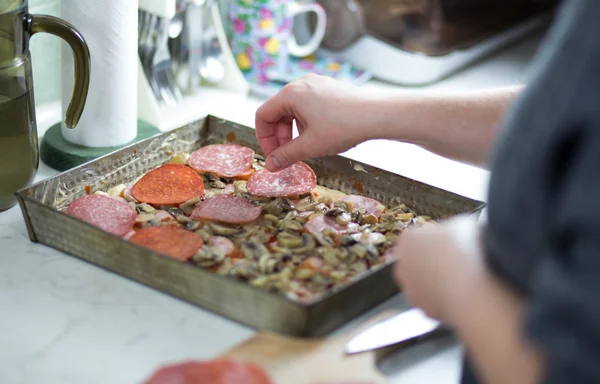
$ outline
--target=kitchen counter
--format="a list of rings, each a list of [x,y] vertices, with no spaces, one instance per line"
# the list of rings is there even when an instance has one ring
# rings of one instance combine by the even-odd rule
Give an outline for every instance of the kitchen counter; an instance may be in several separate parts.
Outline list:
[[[42,383],[46,384],[95,383],[127,384],[138,383],[158,366],[175,361],[210,358],[251,336],[254,330],[151,289],[29,240],[19,207],[0,213],[0,382],[4,384]],[[485,200],[488,175],[486,171],[447,160],[411,145],[385,141],[375,141],[362,144],[342,155],[473,198]],[[413,346],[383,361],[380,367],[393,383],[457,383],[460,371],[461,346],[449,337]],[[525,69],[539,41],[538,35],[448,79],[424,89],[450,90],[484,88],[526,82]],[[224,105],[213,110],[211,114],[254,127],[254,112],[263,100],[251,97],[244,103],[236,106]],[[38,117],[40,135],[60,118],[60,103],[38,107]],[[398,295],[343,328],[350,328],[382,309],[406,307],[402,295]],[[365,87],[393,91],[403,88],[371,80]],[[42,163],[36,180],[41,180],[57,173]]]

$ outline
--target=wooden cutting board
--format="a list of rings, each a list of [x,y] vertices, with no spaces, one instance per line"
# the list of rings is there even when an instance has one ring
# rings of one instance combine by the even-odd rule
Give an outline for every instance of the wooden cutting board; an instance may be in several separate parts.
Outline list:
[[[401,346],[397,345],[375,351],[370,351],[353,355],[345,355],[345,345],[353,336],[372,325],[401,312],[399,311],[386,311],[372,318],[364,324],[351,332],[326,338],[314,338],[310,339],[289,337],[267,332],[259,332],[253,337],[224,353],[223,357],[230,357],[258,364],[269,373],[275,384],[365,384],[369,383],[380,384],[389,383],[386,379],[378,370],[376,365],[378,361]]]

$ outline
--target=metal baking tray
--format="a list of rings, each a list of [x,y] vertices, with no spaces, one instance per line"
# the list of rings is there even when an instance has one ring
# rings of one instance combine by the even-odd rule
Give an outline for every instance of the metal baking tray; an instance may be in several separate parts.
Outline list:
[[[259,154],[263,153],[255,137],[255,130],[208,114],[205,118],[167,132],[159,134],[37,183],[16,193],[31,241],[41,243],[148,286],[224,316],[256,329],[303,337],[325,336],[340,326],[390,297],[399,291],[391,275],[391,263],[376,270],[369,270],[359,279],[321,294],[309,302],[294,301],[278,293],[267,292],[235,279],[218,275],[187,263],[180,262],[138,246],[65,214],[60,211],[78,197],[97,190],[105,190],[119,184],[132,182],[144,173],[167,162],[174,153],[192,151],[206,144],[232,142],[251,147]],[[458,214],[469,213],[478,215],[486,204],[340,156],[330,156],[306,161],[314,170],[320,185],[347,193],[360,194],[377,199],[388,205],[405,204],[417,212],[439,220]]]

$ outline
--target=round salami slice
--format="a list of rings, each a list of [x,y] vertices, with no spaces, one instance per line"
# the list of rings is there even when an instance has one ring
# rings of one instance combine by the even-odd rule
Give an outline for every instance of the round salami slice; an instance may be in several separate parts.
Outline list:
[[[132,230],[137,218],[137,212],[124,199],[120,198],[103,195],[94,194],[92,195],[86,195],[77,199],[71,203],[65,211],[65,213],[84,221],[106,231],[120,237],[125,235]]]
[[[219,195],[199,203],[193,211],[190,217],[194,220],[203,220],[234,224],[244,224],[252,222],[259,218],[262,211],[262,207],[257,207],[247,200],[241,197],[230,195]]]
[[[335,218],[329,216],[321,215],[311,218],[304,226],[305,230],[311,234],[318,233],[322,232],[327,229],[333,230],[336,234],[343,234],[349,231],[349,230],[357,228],[359,226],[357,224],[352,222],[347,225],[341,225],[337,223]]]
[[[228,257],[237,257],[240,251],[238,247],[229,239],[223,236],[211,236],[208,241],[208,245],[221,251]]]
[[[223,177],[234,177],[247,173],[252,165],[255,153],[251,148],[246,147],[235,144],[212,144],[201,148],[192,153],[189,158],[188,163],[192,168],[199,172],[203,173],[207,172],[216,174]]]
[[[275,172],[271,172],[267,170],[262,170],[255,173],[250,177],[247,183],[247,189],[248,193],[254,196],[269,197],[281,197],[298,196],[309,192],[315,188],[317,179],[313,170],[306,164],[302,162],[298,162],[282,170]]]
[[[244,362],[228,358],[222,358],[209,361],[189,361],[171,364],[160,368],[153,373],[143,384],[198,384],[202,383],[211,384],[272,384],[270,377],[261,367],[252,363]]]
[[[130,239],[130,241],[144,247],[181,261],[186,261],[192,258],[197,251],[202,247],[203,241],[201,237],[194,233],[175,226],[167,225],[162,226],[152,226],[143,228],[136,232]]]
[[[354,211],[355,210],[362,208],[366,209],[366,212],[372,214],[379,219],[386,207],[380,202],[376,200],[371,198],[358,195],[348,195],[341,199],[343,201],[352,203]]]
[[[165,164],[160,167],[150,171],[143,176],[131,189],[132,196],[138,201],[147,203],[155,206],[162,205],[178,205],[197,197],[204,195],[204,184],[201,176],[187,166],[178,164]]]

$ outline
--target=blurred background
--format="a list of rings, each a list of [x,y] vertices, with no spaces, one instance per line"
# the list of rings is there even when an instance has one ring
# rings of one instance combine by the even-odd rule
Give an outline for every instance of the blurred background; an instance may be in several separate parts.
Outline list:
[[[286,58],[277,58],[278,72],[265,75],[257,72],[256,67],[265,66],[265,57],[250,58],[234,46],[241,35],[256,35],[261,27],[248,22],[248,17],[259,17],[266,24],[271,17],[275,27],[282,27],[274,16],[280,3],[289,8],[291,1],[245,0],[189,0],[164,1],[163,7],[153,5],[162,1],[140,1],[139,36],[140,56],[162,44],[169,47],[166,57],[172,73],[165,82],[171,91],[161,98],[160,91],[155,92],[158,105],[173,107],[187,95],[192,95],[203,86],[210,87],[220,83],[224,77],[238,71],[242,76],[235,77],[221,88],[244,92],[247,85],[252,97],[263,98],[270,96],[285,84],[311,72],[323,74],[358,84],[370,84],[398,88],[428,87],[451,79],[475,64],[510,47],[527,42],[526,55],[514,58],[525,60],[532,55],[541,35],[550,20],[556,1],[524,0],[297,0],[299,4],[316,3],[326,13],[326,26],[322,36],[314,36],[320,19],[317,12],[304,12],[293,16],[293,35],[298,44],[304,44],[314,37],[319,40],[318,49],[304,56],[281,53]],[[42,34],[31,41],[36,89],[36,105],[52,102],[61,97],[60,69],[61,40]],[[61,0],[30,0],[30,12],[61,16]],[[241,4],[268,10],[253,16],[239,9]],[[189,68],[200,66],[201,62],[208,62],[204,77]],[[142,57],[145,73],[150,74],[155,63]],[[168,39],[160,39],[161,18],[167,28]],[[216,8],[220,20],[209,20],[211,8]],[[219,36],[222,32],[228,39],[225,47]],[[226,67],[229,59],[234,61],[238,68]],[[161,121],[150,121],[160,127]],[[232,84],[243,80],[246,84]],[[151,74],[145,81],[152,82]],[[524,80],[521,76],[513,81]]]

